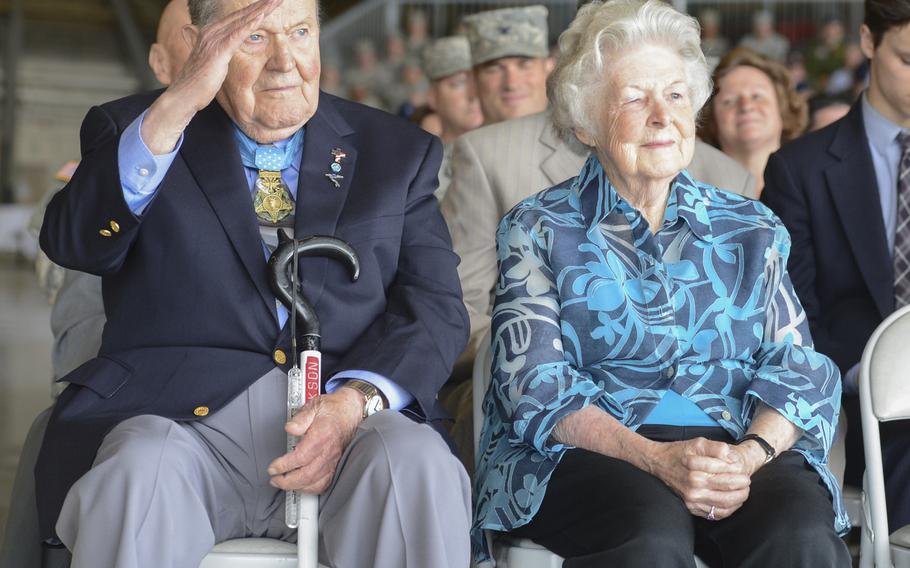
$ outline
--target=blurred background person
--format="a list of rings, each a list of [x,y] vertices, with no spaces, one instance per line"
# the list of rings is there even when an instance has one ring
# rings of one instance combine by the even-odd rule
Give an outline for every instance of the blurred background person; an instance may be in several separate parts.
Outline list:
[[[705,110],[699,133],[700,139],[715,146],[745,167],[756,180],[758,196],[764,188],[763,173],[770,154],[780,148],[781,144],[794,139],[804,132],[808,121],[806,103],[792,88],[790,77],[785,67],[746,48],[737,48],[722,58],[714,72],[714,93]]]
[[[823,94],[819,94],[812,97],[808,100],[809,120],[808,132],[812,132],[821,129],[843,118],[849,112],[851,103],[849,99],[841,96],[835,96]]]
[[[386,94],[396,83],[396,79],[390,76],[387,69],[380,64],[374,42],[365,38],[356,42],[354,47],[355,67],[345,71],[345,79],[350,87],[352,100],[378,108],[390,108],[386,101]]]
[[[439,136],[444,145],[444,155],[439,176],[439,187],[435,194],[441,201],[452,178],[452,144],[457,137],[480,126],[483,122],[483,116],[474,91],[470,47],[468,40],[463,36],[451,36],[434,41],[423,50],[423,71],[431,82],[427,98],[428,106],[439,119],[441,130]]]
[[[713,68],[724,54],[728,51],[730,46],[727,38],[722,35],[720,14],[716,10],[710,9],[703,9],[699,15],[699,21],[701,25],[701,44],[702,50],[710,67]]]
[[[156,35],[156,42],[150,47],[148,59],[149,65],[159,82],[163,85],[169,85],[181,69],[189,56],[191,50],[190,45],[184,36],[183,28],[190,23],[187,0],[172,0],[165,7],[162,13]]]
[[[406,46],[408,54],[414,57],[420,57],[423,49],[429,39],[429,30],[427,16],[423,10],[419,9],[413,9],[408,12],[406,20]]]
[[[858,97],[865,88],[868,75],[868,63],[859,45],[855,43],[848,43],[845,49],[845,57],[843,66],[831,74],[826,85],[825,92],[830,95],[837,95],[844,94],[852,99]]]
[[[415,109],[427,103],[427,95],[429,87],[429,83],[421,67],[420,59],[409,55],[400,67],[399,75],[395,76],[386,87],[382,98],[385,102],[388,111],[408,118]]]
[[[321,69],[320,88],[327,93],[343,97],[347,95],[347,89],[344,84],[341,72],[341,68],[337,58],[325,57],[322,63]]]
[[[772,13],[764,9],[753,14],[752,31],[741,39],[739,45],[750,49],[768,58],[782,63],[786,61],[790,46],[789,40],[774,30],[774,17]]]
[[[547,108],[546,81],[553,66],[548,43],[548,12],[547,7],[537,5],[519,8],[508,8],[477,13],[465,17],[463,21],[470,44],[477,93],[486,125],[543,111]]]
[[[817,38],[806,50],[805,64],[809,79],[814,89],[820,92],[828,92],[829,80],[834,73],[844,67],[846,63],[847,48],[843,23],[837,18],[827,18],[821,27]]]
[[[39,281],[52,304],[50,325],[54,340],[51,355],[54,381],[63,377],[97,355],[101,344],[106,317],[103,304],[101,278],[87,273],[63,268],[50,261],[44,252],[39,250],[36,259]],[[31,427],[24,443],[12,489],[9,516],[0,552],[0,565],[4,568],[64,568],[69,564],[65,550],[42,550],[37,510],[34,471],[39,449],[50,417],[52,406],[37,416]],[[157,80],[163,85],[169,85],[182,69],[190,54],[190,45],[182,33],[183,28],[191,23],[187,0],[170,0],[162,12],[158,25],[155,42],[149,47],[148,62]],[[47,194],[32,219],[32,230],[39,231],[45,208],[49,200],[63,185],[59,185]],[[57,178],[62,184],[68,183],[75,169],[74,161],[59,172]],[[54,382],[54,396],[66,385]]]
[[[380,65],[385,69],[387,74],[392,77],[399,77],[404,66],[408,55],[408,51],[404,37],[399,32],[393,32],[388,35],[385,40],[385,57]]]

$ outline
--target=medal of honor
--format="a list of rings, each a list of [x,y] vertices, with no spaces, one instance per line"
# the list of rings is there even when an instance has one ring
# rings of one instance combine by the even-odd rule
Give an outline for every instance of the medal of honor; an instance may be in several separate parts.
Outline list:
[[[261,220],[275,224],[284,219],[294,211],[294,203],[287,186],[280,176],[280,172],[260,170],[258,179],[255,184],[257,190],[254,197],[254,204],[255,212]]]

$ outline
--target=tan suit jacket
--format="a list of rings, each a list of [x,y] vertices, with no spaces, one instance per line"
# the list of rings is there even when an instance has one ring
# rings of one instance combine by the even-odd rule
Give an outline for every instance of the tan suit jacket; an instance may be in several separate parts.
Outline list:
[[[462,258],[458,270],[463,290],[465,304],[471,320],[471,339],[455,370],[455,377],[464,377],[468,373],[478,344],[489,327],[492,304],[492,293],[497,277],[495,234],[501,217],[523,199],[578,174],[588,154],[577,152],[557,136],[550,124],[548,113],[544,112],[492,125],[467,133],[455,140],[452,155],[452,180],[440,207],[450,229],[455,252]],[[718,150],[697,140],[693,160],[688,169],[695,179],[755,199],[755,180],[743,167]]]

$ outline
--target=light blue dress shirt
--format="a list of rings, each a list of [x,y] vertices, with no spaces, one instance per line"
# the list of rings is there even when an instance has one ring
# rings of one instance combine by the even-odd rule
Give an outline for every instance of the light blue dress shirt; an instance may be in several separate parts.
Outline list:
[[[874,167],[887,243],[887,249],[892,258],[897,224],[897,193],[898,171],[902,151],[896,137],[902,132],[901,127],[890,121],[878,112],[868,101],[868,92],[862,95],[862,116],[868,144]],[[848,394],[857,394],[860,362],[858,362],[845,373],[844,382],[844,392]]]
[[[121,137],[118,148],[118,164],[124,198],[131,211],[140,217],[153,199],[162,181],[173,162],[183,142],[182,134],[174,150],[164,155],[153,155],[141,138],[141,127],[145,112],[129,125]],[[326,392],[333,392],[342,386],[347,380],[356,379],[367,381],[379,389],[389,402],[389,407],[394,410],[401,410],[413,401],[413,396],[389,378],[369,371],[361,370],[346,370],[335,374],[326,382]],[[303,149],[302,144],[298,154],[292,161],[292,165],[282,172],[282,176],[295,200],[299,178],[299,167]],[[284,326],[288,318],[288,311],[283,305],[277,304],[277,313],[280,329]],[[251,189],[258,176],[258,171],[251,168],[243,167]],[[274,143],[278,148],[285,149],[288,139]],[[264,258],[268,259],[270,253],[263,243]]]

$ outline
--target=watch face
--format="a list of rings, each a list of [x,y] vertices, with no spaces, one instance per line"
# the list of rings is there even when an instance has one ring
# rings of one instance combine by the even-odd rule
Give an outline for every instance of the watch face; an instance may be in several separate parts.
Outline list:
[[[382,400],[380,396],[373,396],[368,399],[365,408],[365,415],[370,416],[381,410],[382,410]]]

